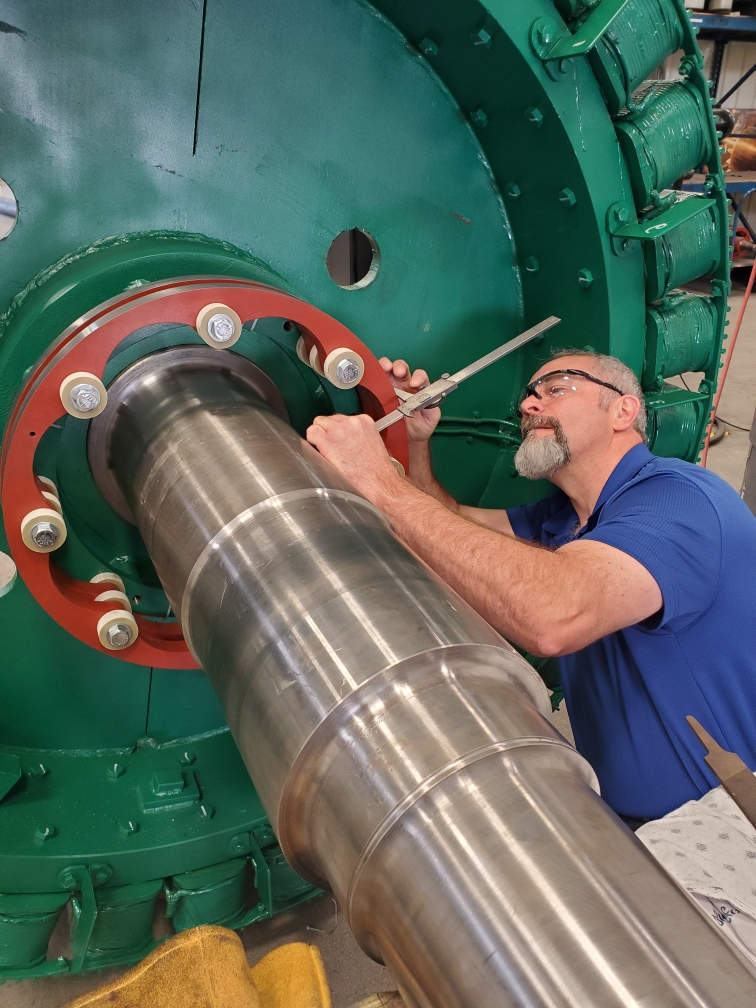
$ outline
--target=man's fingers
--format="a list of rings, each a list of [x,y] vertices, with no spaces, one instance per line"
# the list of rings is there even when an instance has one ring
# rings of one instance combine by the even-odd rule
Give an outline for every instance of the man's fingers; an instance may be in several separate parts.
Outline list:
[[[422,388],[429,384],[429,378],[426,371],[418,368],[412,375],[409,383],[411,387],[418,389]]]

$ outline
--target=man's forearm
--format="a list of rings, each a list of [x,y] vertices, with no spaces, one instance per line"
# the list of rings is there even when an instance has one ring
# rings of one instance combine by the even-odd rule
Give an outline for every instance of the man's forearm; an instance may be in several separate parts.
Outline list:
[[[433,474],[429,445],[429,441],[409,441],[409,478],[413,485],[442,504],[451,511],[459,514],[459,505],[438,481]]]
[[[565,579],[570,580],[568,566],[554,553],[483,527],[450,510],[440,502],[405,481],[398,482],[374,498],[374,502],[386,513],[398,535],[432,567],[471,605],[504,635],[533,653],[546,653],[551,649],[546,639],[559,619],[576,617],[564,597]]]

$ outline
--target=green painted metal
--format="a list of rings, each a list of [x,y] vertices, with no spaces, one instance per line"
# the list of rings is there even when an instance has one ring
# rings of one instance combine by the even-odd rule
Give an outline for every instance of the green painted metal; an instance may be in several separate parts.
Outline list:
[[[644,249],[646,259],[647,297],[650,302],[658,301],[672,290],[695,278],[713,274],[718,268],[721,250],[716,203],[707,200],[708,209],[685,220],[678,226],[653,241],[645,242]],[[691,201],[678,201],[684,206]]]
[[[712,168],[699,215],[660,191],[674,173],[714,158],[717,142],[700,56],[682,0],[558,0],[377,0],[222,0],[119,3],[109,0],[7,0],[0,44],[0,173],[19,199],[18,224],[0,249],[0,428],[30,366],[64,329],[96,305],[140,283],[180,276],[229,275],[270,283],[313,303],[351,328],[377,355],[402,356],[434,376],[458,369],[552,312],[564,320],[552,333],[473,378],[456,391],[432,444],[438,474],[454,495],[466,503],[500,507],[534,499],[550,489],[518,478],[512,462],[520,438],[516,410],[520,388],[556,346],[588,347],[619,356],[644,377],[654,451],[695,459],[715,386],[728,285],[726,202],[720,171]],[[37,606],[20,579],[0,602],[0,939],[0,978],[46,975],[132,961],[152,945],[148,919],[158,888],[163,885],[177,928],[218,920],[242,927],[314,895],[286,863],[202,671],[148,669],[95,652],[71,638]],[[158,619],[174,619],[140,537],[98,496],[86,457],[87,423],[65,416],[40,438],[34,467],[59,487],[70,536],[53,560],[78,578],[113,569],[122,576],[135,609]],[[249,320],[233,351],[258,364],[281,388],[293,424],[302,434],[315,413],[357,411],[356,394],[336,390],[297,359],[297,329],[284,319]],[[382,259],[375,280],[362,290],[342,290],[329,277],[325,261],[334,236],[358,226],[376,237]],[[123,341],[108,363],[106,382],[149,352],[200,342],[192,329],[158,322]],[[633,90],[661,59],[681,47],[683,83],[633,96]],[[44,962],[46,938],[67,901],[73,908],[72,958]],[[709,298],[693,301],[668,289],[699,270],[713,276]],[[701,389],[688,394],[662,380],[696,363],[706,371]],[[555,47],[591,43],[589,54],[550,59]],[[661,235],[653,245],[632,228]]]
[[[642,380],[646,387],[657,385],[661,388],[662,379],[687,372],[705,372],[713,367],[719,323],[717,308],[711,298],[689,293],[678,292],[671,295],[658,305],[649,307],[647,319],[648,347]]]

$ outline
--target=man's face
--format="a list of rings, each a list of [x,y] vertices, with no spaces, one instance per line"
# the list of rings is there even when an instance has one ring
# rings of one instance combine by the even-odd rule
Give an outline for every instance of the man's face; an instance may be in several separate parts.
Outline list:
[[[531,395],[525,398],[520,407],[524,440],[515,458],[515,466],[520,474],[531,479],[547,478],[576,458],[595,448],[605,447],[610,444],[614,433],[610,411],[600,407],[603,386],[580,379],[561,383],[577,390],[551,396],[548,391],[553,388],[559,393],[559,379],[555,377],[553,387],[551,379],[539,389],[541,398]],[[580,370],[604,379],[596,372],[593,358],[576,355],[551,361],[541,367],[531,381],[562,368]]]

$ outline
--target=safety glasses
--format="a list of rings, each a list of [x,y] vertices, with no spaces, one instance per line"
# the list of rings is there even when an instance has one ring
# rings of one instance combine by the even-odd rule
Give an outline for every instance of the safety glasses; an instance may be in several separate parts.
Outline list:
[[[580,393],[584,387],[584,382],[588,381],[609,389],[621,395],[625,394],[621,389],[614,385],[597,378],[581,370],[566,369],[546,373],[525,386],[519,400],[519,405],[531,395],[540,400],[544,398],[557,398],[564,395]]]

